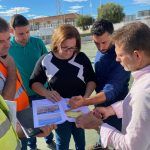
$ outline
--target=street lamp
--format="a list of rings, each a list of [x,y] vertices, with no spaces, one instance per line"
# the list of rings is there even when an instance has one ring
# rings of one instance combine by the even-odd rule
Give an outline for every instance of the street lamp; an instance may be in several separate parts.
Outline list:
[[[92,1],[90,0],[89,1],[90,12],[90,16],[92,16]]]
[[[102,0],[100,0],[99,3],[100,7],[99,5],[99,9],[102,5]]]

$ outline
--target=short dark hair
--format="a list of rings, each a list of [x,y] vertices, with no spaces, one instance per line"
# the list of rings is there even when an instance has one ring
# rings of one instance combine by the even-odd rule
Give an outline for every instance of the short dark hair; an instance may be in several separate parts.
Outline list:
[[[114,30],[114,28],[112,22],[111,22],[107,20],[101,19],[102,20],[98,20],[95,22],[94,23],[91,29],[92,36],[93,35],[101,36],[102,35],[106,32],[109,32],[107,33],[112,34]]]
[[[130,23],[117,30],[112,36],[112,41],[118,45],[123,46],[124,50],[130,53],[131,53],[136,50],[143,51],[148,55],[150,56],[150,28],[145,24],[141,22],[132,22],[134,23]]]
[[[12,16],[10,22],[10,26],[13,28],[18,27],[25,26],[29,25],[29,20],[28,22],[27,17],[26,19],[23,15],[19,14],[16,14]]]
[[[9,30],[9,23],[8,25],[7,21],[0,17],[0,32],[5,32]]]

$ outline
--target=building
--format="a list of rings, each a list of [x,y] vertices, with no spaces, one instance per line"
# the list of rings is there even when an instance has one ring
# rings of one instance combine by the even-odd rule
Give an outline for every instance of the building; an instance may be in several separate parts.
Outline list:
[[[126,15],[124,19],[124,22],[128,22],[131,21],[136,20],[136,15]]]
[[[70,14],[65,14],[56,16],[52,16],[39,18],[29,20],[31,28],[30,31],[31,31],[31,35],[36,36],[42,38],[45,43],[50,43],[50,37],[54,29],[60,25],[61,24],[70,24],[75,25],[75,22],[76,18],[80,15],[76,13],[68,13]]]
[[[141,10],[143,11],[138,11],[138,17],[142,18],[141,17],[147,18],[145,17],[150,17],[150,10]]]
[[[116,30],[125,25],[132,22],[137,22],[138,21],[142,22],[146,24],[150,27],[150,10],[141,10],[143,11],[138,11],[136,15],[126,15],[123,21],[123,22],[118,23],[114,24],[114,29]]]

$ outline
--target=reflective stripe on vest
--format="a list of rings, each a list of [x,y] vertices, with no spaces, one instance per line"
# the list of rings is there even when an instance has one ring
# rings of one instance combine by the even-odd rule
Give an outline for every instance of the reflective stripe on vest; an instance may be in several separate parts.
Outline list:
[[[5,82],[6,79],[2,73],[0,71],[0,76]]]
[[[9,149],[16,150],[21,150],[21,145],[19,140],[12,126],[12,125],[9,120],[5,115],[4,112],[2,115],[2,112],[4,111],[0,110],[1,112],[1,114],[4,118],[5,116],[5,121],[2,122],[0,126],[0,149],[2,150],[2,148],[6,149],[4,148],[11,150]]]
[[[0,94],[0,150],[21,150],[21,145],[17,135],[10,121],[7,117],[8,112],[9,114],[9,109],[3,98],[2,98]]]
[[[16,100],[24,90],[22,87],[22,86],[16,91],[15,98]]]
[[[18,141],[16,148],[16,150],[21,150],[21,145]]]
[[[16,91],[14,101],[16,101],[17,105],[17,111],[20,111],[28,107],[29,105],[29,100],[26,92],[23,86],[22,82],[21,77],[18,71],[17,72],[16,88]],[[6,81],[7,75],[7,69],[5,67],[1,62],[0,64],[0,74],[4,81]]]
[[[7,131],[9,130],[10,126],[11,125],[9,120],[6,118],[6,120],[1,124],[0,125],[0,138],[4,136]]]

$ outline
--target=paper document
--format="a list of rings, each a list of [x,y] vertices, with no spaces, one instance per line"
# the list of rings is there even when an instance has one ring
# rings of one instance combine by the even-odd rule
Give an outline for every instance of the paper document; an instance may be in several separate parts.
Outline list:
[[[70,112],[64,112],[69,109],[71,108],[68,105],[68,98],[64,98],[57,102],[53,102],[49,100],[45,99],[38,100],[32,101],[34,124],[34,128],[52,124],[60,124],[66,121],[67,119],[70,122],[75,122],[75,117],[82,114],[83,113],[87,113],[89,112],[89,108],[87,106],[81,107],[77,109],[75,109]]]

